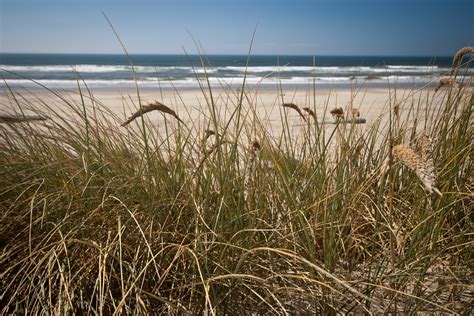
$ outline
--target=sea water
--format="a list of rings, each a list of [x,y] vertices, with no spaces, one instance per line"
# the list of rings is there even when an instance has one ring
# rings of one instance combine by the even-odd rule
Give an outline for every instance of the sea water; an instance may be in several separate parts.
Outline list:
[[[48,54],[5,54],[0,54],[0,75],[2,87],[7,84],[13,87],[35,87],[39,84],[55,88],[75,88],[78,81],[94,88],[122,88],[133,87],[135,80],[141,88],[197,88],[208,83],[215,87],[241,86],[245,80],[246,85],[266,87],[321,85],[333,87],[345,87],[355,84],[362,84],[376,86],[399,85],[412,86],[433,85],[440,76],[449,74],[452,57],[401,57],[379,56],[280,56],[210,55],[206,56],[168,55],[132,55],[129,59],[124,55]],[[474,72],[470,69],[467,74],[471,76]]]

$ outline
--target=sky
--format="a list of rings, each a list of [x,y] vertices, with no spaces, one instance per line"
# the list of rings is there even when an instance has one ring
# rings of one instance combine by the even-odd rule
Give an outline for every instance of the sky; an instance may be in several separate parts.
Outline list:
[[[254,29],[256,30],[251,54],[288,55],[319,55],[450,56],[463,46],[474,46],[474,0],[214,0],[0,0],[0,52],[25,53],[122,53],[122,49],[103,15],[102,10],[108,16],[131,54],[170,54],[197,53],[193,38],[201,44],[206,54],[247,54]]]

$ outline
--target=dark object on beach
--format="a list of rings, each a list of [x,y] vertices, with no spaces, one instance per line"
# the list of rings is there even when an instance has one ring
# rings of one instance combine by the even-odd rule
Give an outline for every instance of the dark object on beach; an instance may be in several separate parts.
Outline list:
[[[293,103],[285,103],[281,105],[284,107],[285,107],[293,109],[298,112],[298,113],[306,122],[306,118],[297,105]]]
[[[308,107],[303,107],[305,108],[301,108],[305,111],[312,117],[315,119],[316,119],[316,115],[314,111]]]
[[[147,113],[155,110],[172,115],[173,116],[180,122],[184,124],[184,123],[177,115],[174,111],[165,105],[157,101],[154,103],[152,103],[144,106],[136,112],[129,118],[123,123],[122,122],[121,126],[125,126],[127,125],[135,119]]]
[[[0,123],[17,123],[33,121],[44,121],[48,119],[47,117],[39,116],[18,116],[4,115],[0,115]]]
[[[321,124],[335,124],[333,125],[340,124],[364,124],[368,121],[364,118],[355,118],[353,119],[342,120],[330,121],[325,121]]]
[[[366,119],[364,118],[354,118],[356,119],[342,120],[336,122],[332,122],[332,124],[341,124],[339,123],[348,124],[362,124],[366,123]]]
[[[364,124],[366,123],[366,119],[364,118],[355,118],[357,119],[347,120],[343,122],[346,123],[353,124],[351,123],[358,124]]]
[[[330,113],[333,117],[342,119],[344,116],[344,112],[342,108],[340,107],[338,108],[334,108],[334,109],[330,111]]]

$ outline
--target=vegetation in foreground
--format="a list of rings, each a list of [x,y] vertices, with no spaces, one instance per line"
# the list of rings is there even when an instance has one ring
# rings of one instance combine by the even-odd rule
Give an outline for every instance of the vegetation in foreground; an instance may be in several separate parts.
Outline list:
[[[313,103],[281,107],[281,134],[274,138],[259,119],[249,91],[228,89],[225,104],[216,103],[204,79],[202,89],[208,100],[203,116],[190,121],[158,102],[153,106],[137,105],[139,111],[125,122],[110,112],[92,94],[79,89],[81,102],[76,103],[63,92],[49,90],[63,106],[58,108],[41,99],[34,105],[18,91],[8,91],[12,100],[12,111],[28,111],[49,117],[48,121],[0,124],[0,229],[1,313],[56,314],[79,313],[104,314],[165,314],[318,313],[363,312],[374,313],[430,311],[444,313],[467,313],[472,295],[473,173],[472,115],[474,98],[469,87],[452,85],[435,92],[425,94],[426,98],[390,101],[389,110],[379,119],[364,126],[351,123],[346,113],[358,113],[349,105],[333,112],[337,125],[320,124],[327,118],[316,115],[322,105]],[[287,114],[297,109],[302,118],[298,134],[291,129]],[[160,128],[148,121],[146,110],[161,110]],[[223,106],[232,111],[226,118],[218,112]]]

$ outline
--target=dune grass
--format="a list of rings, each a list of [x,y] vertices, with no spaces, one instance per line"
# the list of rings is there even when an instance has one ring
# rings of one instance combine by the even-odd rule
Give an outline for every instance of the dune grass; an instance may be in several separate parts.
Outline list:
[[[39,99],[33,104],[23,91],[6,90],[12,101],[11,112],[28,111],[50,118],[46,121],[0,124],[0,229],[1,313],[54,314],[78,313],[105,314],[165,314],[318,313],[410,313],[424,311],[447,313],[467,313],[472,299],[473,207],[473,95],[469,85],[440,88],[441,102],[428,90],[426,99],[406,98],[390,105],[388,111],[365,127],[340,121],[330,126],[321,124],[332,116],[327,111],[319,118],[316,103],[282,105],[279,137],[272,136],[258,117],[254,98],[244,85],[238,90],[226,86],[226,107],[231,109],[230,115],[220,115],[222,104],[212,98],[212,89],[204,77],[202,87],[207,101],[201,118],[190,118],[169,108],[159,120],[160,128],[145,117],[147,106],[140,101],[136,110],[141,119],[130,123],[110,111],[78,82],[79,103],[62,91],[48,90],[58,104]],[[412,156],[429,160],[437,173],[430,176],[440,194],[427,191],[410,164],[408,169],[397,157],[399,146],[409,147]],[[297,109],[302,118],[297,136],[290,125],[287,112]],[[431,148],[423,145],[425,135],[433,140]],[[350,108],[339,109],[345,113],[356,113]]]

